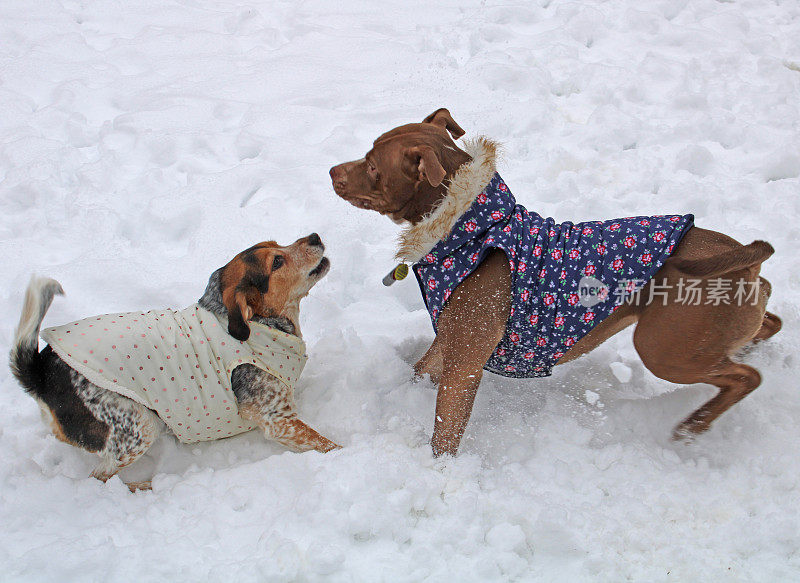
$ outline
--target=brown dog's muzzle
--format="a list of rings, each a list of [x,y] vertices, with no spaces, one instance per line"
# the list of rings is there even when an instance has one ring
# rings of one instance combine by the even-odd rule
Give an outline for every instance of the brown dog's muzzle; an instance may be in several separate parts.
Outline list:
[[[370,194],[370,187],[366,179],[366,172],[364,168],[365,163],[364,159],[342,163],[331,168],[330,173],[334,192],[341,198],[360,209],[369,210],[376,210],[373,204]]]
[[[330,174],[334,191],[338,196],[343,196],[347,183],[347,172],[345,166],[349,163],[345,163],[332,167],[330,170]]]

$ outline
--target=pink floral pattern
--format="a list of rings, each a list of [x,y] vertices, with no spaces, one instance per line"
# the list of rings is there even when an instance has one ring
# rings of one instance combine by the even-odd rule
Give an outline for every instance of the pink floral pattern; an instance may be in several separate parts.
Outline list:
[[[577,294],[581,277],[589,275],[601,281],[611,290],[617,290],[621,281],[636,281],[626,289],[626,294],[632,293],[652,278],[693,223],[693,215],[672,215],[557,224],[554,219],[542,217],[517,204],[512,194],[499,175],[495,175],[472,206],[456,223],[447,238],[441,241],[413,267],[435,330],[439,315],[450,294],[480,263],[488,251],[495,248],[503,250],[509,259],[512,279],[512,308],[505,335],[484,367],[491,372],[512,377],[538,377],[551,375],[551,369],[570,347],[615,310],[618,293],[588,309],[581,304]]]

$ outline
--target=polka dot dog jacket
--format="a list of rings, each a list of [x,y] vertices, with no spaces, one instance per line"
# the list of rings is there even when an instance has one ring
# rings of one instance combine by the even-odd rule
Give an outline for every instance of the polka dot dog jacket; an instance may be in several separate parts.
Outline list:
[[[226,320],[195,304],[181,311],[166,310],[102,315],[43,330],[41,336],[66,363],[96,385],[129,398],[155,411],[182,442],[187,443],[223,438],[250,430],[254,427],[240,417],[231,384],[231,372],[240,364],[251,364],[269,373],[291,388],[297,380],[306,362],[305,345],[301,338],[250,321],[251,334],[247,342],[238,341],[228,334]]]
[[[693,223],[693,215],[669,215],[559,224],[517,204],[512,194],[495,169],[495,144],[482,138],[465,147],[474,159],[457,171],[442,202],[429,216],[402,233],[398,259],[411,262],[435,331],[441,310],[456,287],[472,273],[491,249],[500,249],[507,255],[511,272],[512,305],[504,336],[487,362],[485,369],[509,377],[538,377],[550,375],[552,368],[569,348],[618,308],[618,304],[648,282],[668,258]],[[582,280],[590,277],[605,288],[605,299],[590,306],[584,305],[579,294]]]

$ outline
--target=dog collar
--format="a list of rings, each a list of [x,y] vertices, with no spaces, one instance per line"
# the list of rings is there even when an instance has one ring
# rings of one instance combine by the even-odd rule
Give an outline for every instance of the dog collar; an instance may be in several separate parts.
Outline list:
[[[470,208],[478,196],[490,182],[496,173],[496,162],[501,145],[483,136],[468,140],[464,140],[462,148],[472,159],[459,167],[450,180],[443,198],[435,208],[419,222],[405,228],[399,237],[396,258],[400,263],[415,264],[426,255],[441,241],[447,239],[457,222]]]

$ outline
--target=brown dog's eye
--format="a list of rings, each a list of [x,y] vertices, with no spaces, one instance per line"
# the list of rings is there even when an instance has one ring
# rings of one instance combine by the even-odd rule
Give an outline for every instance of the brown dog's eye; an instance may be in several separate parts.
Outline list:
[[[367,168],[368,174],[372,179],[376,179],[377,177],[377,168],[370,162],[368,162],[368,164]]]
[[[281,255],[276,255],[273,261],[272,270],[276,270],[281,267],[284,263],[284,259]]]

